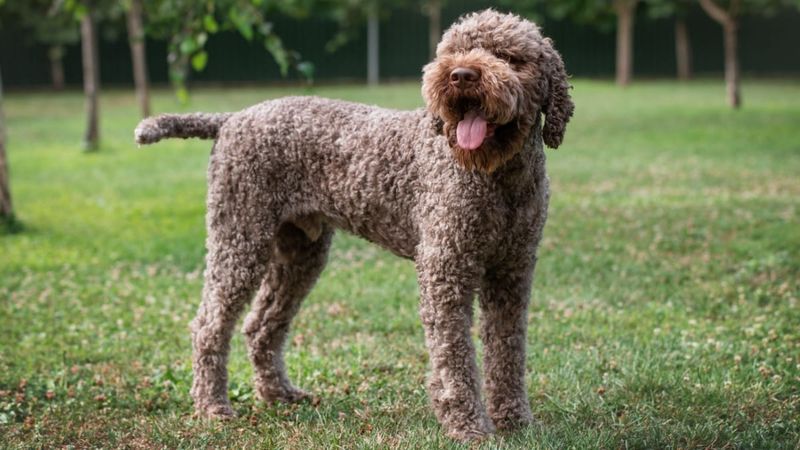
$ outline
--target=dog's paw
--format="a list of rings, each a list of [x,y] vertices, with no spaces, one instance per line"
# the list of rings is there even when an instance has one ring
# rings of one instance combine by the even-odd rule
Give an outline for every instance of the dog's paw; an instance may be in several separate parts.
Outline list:
[[[527,399],[517,402],[513,402],[502,406],[498,408],[489,408],[489,415],[495,427],[499,430],[510,431],[526,427],[535,422],[529,406]]]
[[[480,441],[484,439],[495,432],[495,427],[486,415],[473,420],[453,423],[452,420],[446,428],[446,433],[448,437],[461,442],[471,442]]]
[[[491,435],[495,430],[491,423],[487,421],[482,423],[478,424],[455,427],[449,427],[446,432],[447,436],[457,441],[465,443],[481,441]]]
[[[269,404],[280,403],[288,404],[302,402],[311,399],[311,394],[298,388],[291,386],[286,387],[285,386],[276,388],[275,387],[265,388],[260,388],[257,390],[259,398],[264,402]]]
[[[196,407],[194,417],[217,420],[227,420],[235,418],[236,414],[232,407],[229,403],[220,403],[216,404],[209,404]]]

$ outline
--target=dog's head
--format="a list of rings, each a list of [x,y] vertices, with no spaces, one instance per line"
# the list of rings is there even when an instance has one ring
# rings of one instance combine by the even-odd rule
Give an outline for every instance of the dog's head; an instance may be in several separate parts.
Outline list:
[[[567,123],[572,115],[574,107],[569,94],[570,87],[561,57],[553,47],[550,39],[543,37],[535,24],[516,15],[500,13],[490,9],[464,16],[447,30],[437,48],[435,60],[424,67],[422,93],[429,111],[443,121],[443,131],[456,160],[466,168],[492,172],[521,150],[534,128],[540,124],[539,116],[544,113],[543,138],[548,147],[556,148],[561,144]]]

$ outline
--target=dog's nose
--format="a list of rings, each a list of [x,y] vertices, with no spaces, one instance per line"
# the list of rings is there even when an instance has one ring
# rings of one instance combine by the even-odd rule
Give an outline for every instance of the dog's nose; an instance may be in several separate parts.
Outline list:
[[[459,67],[450,72],[450,83],[454,86],[460,88],[464,88],[468,87],[477,82],[480,76],[478,72],[469,68]]]

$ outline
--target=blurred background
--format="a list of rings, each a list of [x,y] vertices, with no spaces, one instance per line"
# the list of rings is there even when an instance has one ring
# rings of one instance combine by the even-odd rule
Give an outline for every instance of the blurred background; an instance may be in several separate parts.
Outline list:
[[[230,361],[230,397],[240,418],[220,424],[191,418],[191,345],[187,326],[199,302],[204,262],[206,171],[210,142],[173,139],[137,150],[132,131],[142,117],[163,112],[232,111],[285,95],[316,95],[400,109],[421,108],[420,76],[444,29],[465,12],[490,7],[535,19],[563,56],[572,84],[576,110],[561,148],[547,152],[552,197],[529,310],[527,384],[537,426],[483,441],[482,448],[796,448],[800,438],[800,63],[800,9],[796,0],[384,0],[0,0],[0,442],[9,447],[238,448],[462,448],[442,436],[425,394],[427,357],[417,311],[417,286],[413,265],[353,236],[337,233],[326,270],[294,321],[285,361],[291,380],[316,396],[303,405],[265,405],[255,399],[244,339],[235,335]]]
[[[145,42],[147,73],[153,83],[165,85],[170,79],[169,60],[179,64],[181,58],[195,59],[190,80],[203,83],[286,82],[303,78],[304,72],[290,71],[282,77],[281,68],[265,49],[276,49],[278,40],[293,53],[287,62],[296,64],[301,60],[314,64],[307,74],[319,82],[364,82],[372,65],[381,80],[419,79],[421,66],[428,61],[443,29],[464,13],[489,7],[512,11],[533,18],[556,43],[572,74],[579,77],[613,77],[618,45],[631,45],[631,76],[647,78],[710,76],[724,73],[723,25],[697,1],[669,0],[563,0],[547,2],[539,0],[463,1],[431,0],[320,0],[187,2],[179,0],[134,0],[127,2],[82,2],[95,8],[101,80],[110,86],[131,85],[133,74],[129,44],[130,29]],[[80,0],[64,1],[61,7],[49,0],[5,0],[0,37],[0,61],[6,88],[80,86],[82,78],[79,20],[84,8]],[[737,30],[739,64],[744,75],[789,77],[800,73],[800,50],[797,45],[800,14],[792,1],[717,1],[722,12],[729,8]],[[629,40],[630,44],[614,42],[618,39]]]

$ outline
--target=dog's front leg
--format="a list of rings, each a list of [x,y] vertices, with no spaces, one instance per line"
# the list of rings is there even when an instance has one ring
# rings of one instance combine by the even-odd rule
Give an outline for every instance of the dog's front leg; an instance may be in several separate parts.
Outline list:
[[[527,315],[530,293],[532,270],[520,265],[486,275],[479,295],[481,310],[481,338],[484,348],[484,362],[485,390],[488,413],[498,429],[512,429],[527,425],[533,421],[525,384],[526,341]]]
[[[470,331],[472,320],[472,305],[476,282],[480,275],[471,272],[470,268],[459,267],[459,259],[444,257],[447,252],[430,247],[428,252],[417,257],[417,265],[420,289],[420,314],[425,330],[426,343],[430,354],[431,368],[428,390],[436,416],[450,437],[463,441],[480,438],[493,431],[493,427],[486,413],[480,398],[480,383]]]

